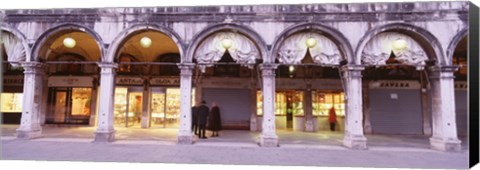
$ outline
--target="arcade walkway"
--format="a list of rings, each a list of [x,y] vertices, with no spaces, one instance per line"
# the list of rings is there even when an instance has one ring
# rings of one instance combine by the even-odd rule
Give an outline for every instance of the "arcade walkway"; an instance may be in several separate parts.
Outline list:
[[[343,134],[338,132],[334,133],[326,131],[314,133],[286,131],[282,130],[277,130],[277,134],[279,138],[280,147],[299,148],[312,148],[345,149],[342,145]],[[134,143],[157,144],[176,145],[177,129],[152,128],[148,129],[134,128],[116,128],[116,141],[113,143]],[[415,135],[366,135],[369,150],[430,150],[428,137]],[[203,146],[228,146],[251,147],[258,147],[259,137],[260,133],[256,132],[244,131],[226,130],[220,132],[220,137],[204,139],[199,139],[195,137],[195,145]],[[36,141],[68,141],[89,142],[93,141],[95,127],[63,127],[43,126],[43,138],[33,139]],[[1,125],[1,137],[4,139],[11,139],[15,138],[15,130],[19,125]],[[462,152],[468,151],[468,140],[461,138],[462,142]],[[211,134],[208,130],[207,137]]]

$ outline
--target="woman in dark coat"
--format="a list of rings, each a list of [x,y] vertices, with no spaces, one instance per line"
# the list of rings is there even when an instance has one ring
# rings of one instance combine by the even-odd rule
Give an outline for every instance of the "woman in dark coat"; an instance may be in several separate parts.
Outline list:
[[[209,130],[213,131],[212,132],[212,137],[219,136],[218,133],[221,129],[221,120],[219,107],[217,106],[216,102],[212,102],[212,106],[211,111],[209,117]]]

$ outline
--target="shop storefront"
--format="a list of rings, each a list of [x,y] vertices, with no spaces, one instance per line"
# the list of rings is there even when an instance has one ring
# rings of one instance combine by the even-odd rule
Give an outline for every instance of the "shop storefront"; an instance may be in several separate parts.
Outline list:
[[[53,76],[48,78],[48,101],[47,103],[48,107],[45,120],[46,124],[81,124],[86,125],[90,124],[91,116],[95,108],[91,99],[95,97],[93,92],[94,90],[94,78],[83,76]]]
[[[252,81],[248,78],[221,78],[218,77],[214,78],[206,78],[202,79],[201,87],[202,89],[201,95],[202,99],[206,101],[209,108],[211,108],[212,102],[216,102],[220,110],[222,127],[223,129],[246,130],[250,129],[250,123],[251,115],[253,111],[252,107],[254,104],[252,89],[255,89],[250,82]]]
[[[16,76],[3,76],[3,90],[1,94],[1,102],[2,124],[19,124],[21,116],[22,110],[23,87],[24,76],[18,75]]]
[[[117,77],[116,80],[115,96],[114,101],[114,118],[116,126],[125,127],[158,128],[179,128],[180,98],[179,79],[175,77],[154,77],[149,80],[138,77]]]
[[[151,108],[150,113],[150,127],[175,128],[179,128],[180,98],[180,88],[179,90],[180,81],[178,77],[158,77],[150,79],[150,104]]]
[[[324,131],[329,130],[328,111],[333,107],[335,108],[337,124],[336,131],[344,131],[344,125],[345,108],[344,99],[344,94],[340,80],[332,79],[323,79],[311,80],[307,82],[303,80],[287,79],[278,78],[276,83],[275,106],[275,114],[276,128],[279,129],[299,131],[306,131],[307,121],[307,113],[310,112],[313,125],[313,131]],[[259,89],[257,92],[257,112],[258,118],[257,122],[262,122],[262,94]],[[258,128],[261,128],[261,123],[259,123]],[[307,109],[311,108],[311,112]],[[310,94],[310,97],[305,96]]]
[[[372,132],[375,134],[416,134],[420,135],[424,133],[423,128],[422,103],[421,98],[421,84],[417,81],[402,81],[386,80],[384,81],[371,81],[369,84],[369,95],[370,120],[372,128]]]

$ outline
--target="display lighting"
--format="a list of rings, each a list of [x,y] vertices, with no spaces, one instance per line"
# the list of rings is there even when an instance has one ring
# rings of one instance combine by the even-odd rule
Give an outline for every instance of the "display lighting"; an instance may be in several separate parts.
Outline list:
[[[399,50],[403,50],[407,48],[407,41],[403,39],[398,39],[394,41],[393,45],[393,49],[399,51]]]
[[[233,44],[233,40],[229,39],[230,38],[226,38],[222,40],[222,46],[226,49],[227,49],[231,48]]]
[[[75,39],[74,39],[70,37],[66,37],[63,41],[63,45],[68,48],[72,48],[75,47],[76,43]]]
[[[317,44],[317,40],[314,38],[311,37],[306,40],[306,45],[308,48],[312,48],[316,46]]]
[[[144,48],[149,48],[151,46],[152,42],[152,40],[148,37],[144,36],[146,37],[141,38],[140,43],[140,45]]]

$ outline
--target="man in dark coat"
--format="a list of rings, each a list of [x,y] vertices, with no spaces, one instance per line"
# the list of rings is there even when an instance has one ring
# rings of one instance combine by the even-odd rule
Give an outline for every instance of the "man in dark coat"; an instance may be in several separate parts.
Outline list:
[[[217,102],[212,102],[212,106],[211,111],[209,117],[209,128],[212,132],[211,138],[212,137],[218,136],[218,133],[221,129],[221,122],[220,111],[218,105],[215,103]]]
[[[199,136],[199,138],[206,139],[205,135],[207,119],[209,114],[209,109],[206,105],[206,102],[204,101],[202,101],[200,107],[199,105],[196,109],[196,112],[198,120]]]
[[[335,131],[335,126],[337,121],[336,118],[336,113],[334,107],[331,107],[331,110],[330,108],[328,118],[330,125],[330,129],[331,131]]]
[[[193,106],[192,109],[192,130],[196,136],[197,134],[198,136],[198,117],[196,113],[196,107],[198,106]]]

